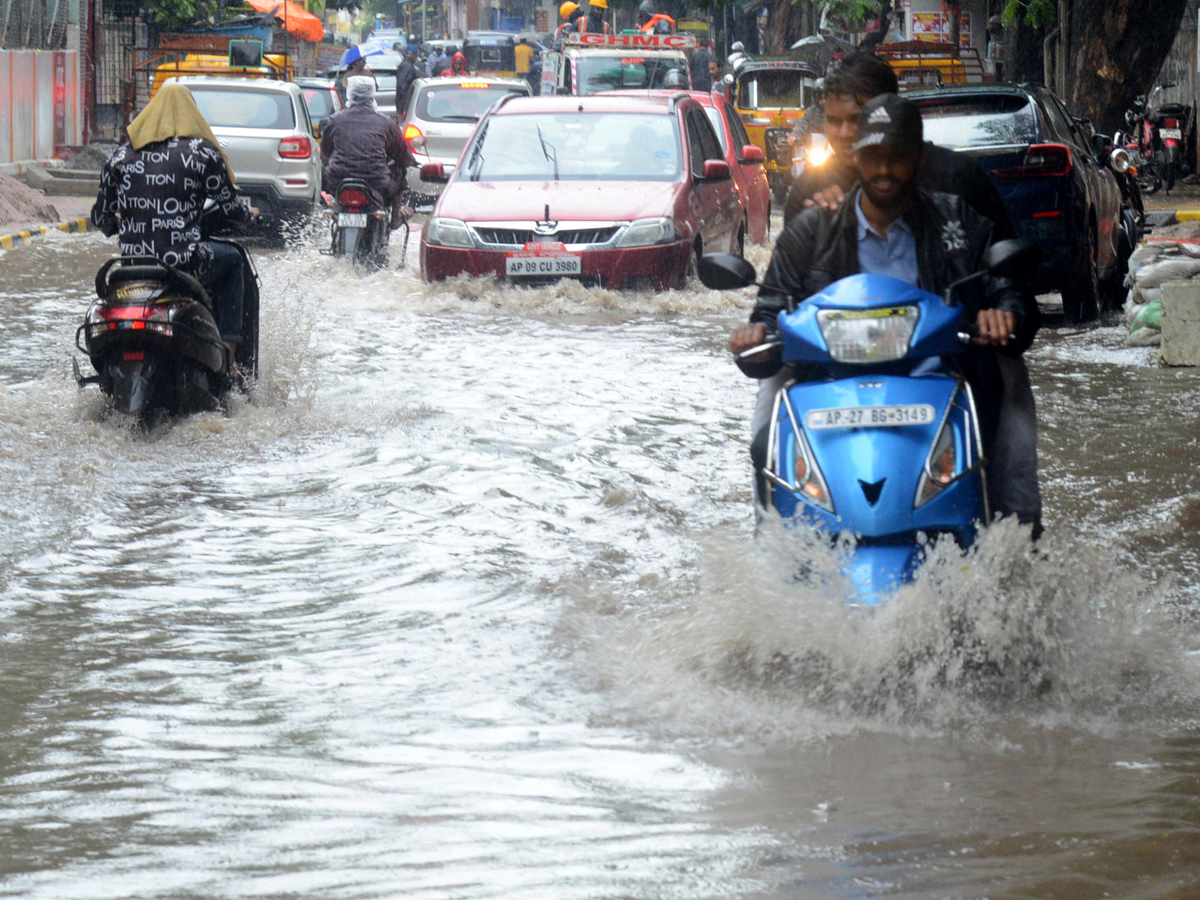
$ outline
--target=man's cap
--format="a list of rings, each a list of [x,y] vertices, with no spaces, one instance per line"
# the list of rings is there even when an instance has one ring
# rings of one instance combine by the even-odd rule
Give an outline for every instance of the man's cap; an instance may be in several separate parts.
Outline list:
[[[853,147],[854,152],[869,146],[885,146],[898,149],[919,149],[923,143],[923,126],[919,108],[916,104],[895,94],[883,94],[870,99],[862,108],[858,117],[858,138]]]
[[[420,53],[420,47],[414,43],[409,43],[405,48],[405,53],[416,55]]]

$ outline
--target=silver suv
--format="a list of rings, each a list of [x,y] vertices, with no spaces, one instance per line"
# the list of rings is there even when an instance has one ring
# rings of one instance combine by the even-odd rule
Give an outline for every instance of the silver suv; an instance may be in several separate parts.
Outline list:
[[[511,94],[530,95],[530,86],[522,79],[473,76],[462,78],[440,77],[419,79],[413,83],[412,98],[407,113],[401,122],[402,133],[414,155],[416,166],[408,171],[407,186],[417,203],[430,203],[441,193],[442,183],[426,182],[420,178],[420,166],[427,163],[442,163],[447,175],[453,170],[478,121],[494,102]]]
[[[262,213],[262,222],[271,236],[279,238],[307,223],[315,210],[320,191],[322,170],[319,150],[301,88],[292,83],[265,79],[215,76],[182,76],[178,81],[188,87],[226,154],[240,189]]]

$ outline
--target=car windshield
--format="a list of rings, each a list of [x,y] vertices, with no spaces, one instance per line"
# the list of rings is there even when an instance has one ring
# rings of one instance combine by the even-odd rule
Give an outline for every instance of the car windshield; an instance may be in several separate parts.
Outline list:
[[[476,122],[494,101],[504,96],[515,93],[528,93],[514,86],[491,85],[485,82],[464,82],[460,84],[437,85],[422,91],[417,100],[415,117],[428,121],[459,122]]]
[[[926,139],[940,145],[952,148],[1008,144],[1026,144],[1038,141],[1037,122],[1033,107],[1023,96],[997,94],[992,96],[955,98],[945,96],[919,100]]]
[[[459,175],[473,181],[566,180],[608,181],[676,181],[681,175],[681,153],[675,116],[661,114],[572,112],[557,114],[548,113],[496,115],[486,120],[467,151]]]
[[[777,108],[799,109],[807,106],[815,80],[807,73],[797,69],[780,68],[751,72],[741,77],[738,82],[737,97],[737,106],[742,109]]]
[[[321,120],[330,116],[334,111],[334,105],[331,92],[329,88],[301,87],[302,92],[311,117],[315,120]]]
[[[214,88],[188,85],[201,113],[210,126],[276,129],[292,129],[295,125],[294,111],[290,95],[279,91],[255,91]]]
[[[620,88],[645,89],[663,88],[667,73],[673,69],[679,70],[686,79],[688,68],[685,60],[666,57],[642,57],[633,55],[628,57],[612,56],[588,56],[579,58],[576,62],[578,83],[578,94],[583,95]]]

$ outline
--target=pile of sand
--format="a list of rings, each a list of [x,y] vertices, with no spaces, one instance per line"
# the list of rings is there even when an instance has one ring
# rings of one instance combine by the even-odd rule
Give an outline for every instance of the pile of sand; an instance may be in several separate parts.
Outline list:
[[[25,225],[58,221],[58,212],[52,204],[48,202],[44,194],[29,187],[13,177],[0,173],[0,231],[5,230],[6,226]]]

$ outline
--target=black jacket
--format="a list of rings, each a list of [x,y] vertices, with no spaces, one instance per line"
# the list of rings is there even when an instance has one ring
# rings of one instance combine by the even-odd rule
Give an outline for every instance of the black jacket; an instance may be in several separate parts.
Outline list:
[[[944,147],[926,141],[926,161],[917,177],[917,187],[927,192],[938,192],[960,196],[977,212],[996,225],[995,240],[1016,236],[1008,212],[1000,195],[987,172],[969,157]],[[836,183],[847,193],[858,181],[857,169],[835,153],[823,167],[806,167],[790,188],[785,202],[784,223],[788,222],[804,208],[803,203],[819,191]]]
[[[793,303],[798,303],[844,277],[859,274],[856,206],[859,198],[856,190],[839,209],[831,213],[816,207],[806,209],[787,224],[779,238],[749,321],[766,325],[769,339],[778,334],[777,316]],[[994,226],[958,196],[917,190],[904,218],[915,236],[920,288],[941,295],[950,284],[979,270],[984,252],[993,242]],[[1003,348],[967,347],[958,356],[959,364],[973,388],[979,408],[985,448],[992,443],[1004,389],[995,353],[1017,356],[1029,347],[1041,323],[1040,312],[1033,294],[1001,279],[986,279],[959,290],[955,298],[965,306],[968,320],[973,322],[979,309],[994,308],[1013,312],[1016,319],[1016,338]],[[777,353],[773,361],[757,364],[738,361],[739,368],[749,377],[766,378],[775,375],[783,365]]]
[[[776,244],[769,267],[750,318],[751,323],[764,323],[770,336],[777,332],[777,314],[842,278],[859,273],[857,225],[857,191],[837,210],[831,213],[816,207],[806,209],[787,224]],[[913,231],[918,259],[919,287],[941,295],[952,282],[978,271],[984,251],[993,243],[994,226],[970,207],[962,197],[917,191],[904,219]],[[1003,351],[1017,356],[1029,346],[1040,325],[1040,313],[1034,297],[1005,280],[989,279],[960,291],[957,298],[965,307],[972,322],[979,308],[995,308],[1012,312],[1016,319],[1016,338]],[[779,370],[779,362],[756,365],[741,363],[744,371],[753,377],[769,377]]]
[[[394,196],[393,191],[403,186],[407,166],[416,164],[401,134],[396,120],[377,111],[373,106],[355,105],[337,113],[329,119],[323,129],[321,139],[321,154],[327,181],[338,182],[347,177],[361,178],[388,197]]]
[[[398,116],[403,114],[407,110],[412,83],[418,78],[418,70],[413,63],[406,59],[401,62],[396,71],[396,85],[395,104]]]
[[[209,142],[196,138],[174,138],[135,149],[128,141],[115,150],[102,169],[98,195],[91,214],[93,223],[108,237],[119,232],[121,253],[133,256],[151,256],[193,272],[205,272],[212,258],[212,249],[204,240],[200,226],[205,198],[213,198],[226,221],[243,224],[250,221],[250,212],[239,202],[220,151]]]

